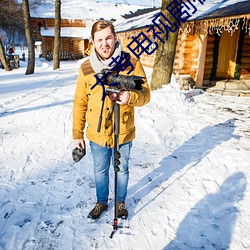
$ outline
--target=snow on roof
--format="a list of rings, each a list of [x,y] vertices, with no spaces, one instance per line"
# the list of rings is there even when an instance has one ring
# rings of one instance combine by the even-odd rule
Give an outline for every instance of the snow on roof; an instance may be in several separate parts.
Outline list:
[[[124,31],[125,31],[142,28],[152,24],[152,20],[160,11],[160,9],[156,9],[155,11],[131,18],[125,19],[121,19],[114,22],[115,29],[117,33]]]
[[[77,27],[61,27],[61,37],[75,37],[85,39],[89,39],[91,36],[91,28]],[[40,30],[42,36],[54,36],[54,28],[45,28],[47,29],[41,28],[41,32]]]
[[[199,4],[199,5],[196,4],[197,9],[196,13],[188,20],[199,20],[212,18],[238,15],[243,14],[250,13],[250,7],[249,0],[206,0],[206,1],[203,5]],[[235,10],[233,11],[232,11],[230,15],[227,15],[226,12],[220,11],[218,10],[226,9],[230,9],[228,8]],[[239,10],[239,6],[245,6],[246,4],[247,2],[249,7],[243,10],[241,7],[242,11],[241,13]],[[211,16],[209,15],[214,12],[217,11],[221,14],[216,16]],[[238,5],[238,8],[235,6]]]
[[[99,2],[108,2],[106,1],[113,3],[121,3],[132,4],[141,5],[146,6],[144,5],[151,6],[156,6],[158,7],[162,5],[162,1],[160,0],[96,0]]]
[[[110,20],[113,19],[119,19],[123,15],[131,13],[136,11],[139,9],[150,8],[150,6],[135,5],[129,4],[119,4],[104,2],[99,2],[88,0],[83,1],[81,0],[62,0],[61,9],[61,19],[69,19],[73,20],[77,19],[82,20],[96,20],[102,18]],[[31,17],[50,18],[54,18],[55,16],[54,9],[55,11],[55,5],[52,1],[48,1],[41,5],[36,9],[30,10]]]
[[[230,15],[232,16],[237,15],[243,14],[250,13],[250,1],[248,0],[208,0],[202,5],[197,0],[195,4],[197,11],[187,21],[192,21],[213,18],[218,17],[222,17]],[[114,22],[115,28],[117,33],[124,31],[132,30],[142,28],[148,25],[152,25],[152,19],[160,12],[160,8],[156,9],[156,10],[149,13],[134,17],[128,18],[124,20],[118,20]],[[225,10],[229,10],[230,8],[230,12]]]

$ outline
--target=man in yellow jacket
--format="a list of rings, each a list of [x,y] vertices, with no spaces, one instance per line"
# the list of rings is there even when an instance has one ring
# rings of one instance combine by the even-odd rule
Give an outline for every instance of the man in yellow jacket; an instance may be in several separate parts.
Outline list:
[[[113,158],[114,146],[113,122],[114,114],[108,119],[109,114],[111,113],[112,105],[110,98],[104,98],[103,118],[99,133],[97,130],[103,95],[103,86],[100,84],[96,85],[97,79],[95,75],[105,69],[111,70],[111,66],[112,58],[122,58],[123,50],[121,43],[117,39],[113,24],[108,21],[100,20],[93,24],[91,33],[93,44],[93,49],[89,59],[82,63],[80,68],[76,86],[73,108],[73,139],[76,147],[85,147],[84,134],[85,125],[87,124],[86,133],[86,137],[90,142],[90,146],[93,157],[97,201],[95,206],[89,213],[88,218],[97,219],[108,206],[109,184],[109,174],[110,162]],[[128,214],[125,204],[125,200],[127,193],[128,180],[129,176],[128,164],[132,142],[135,137],[134,114],[134,106],[142,106],[149,102],[150,98],[150,92],[145,73],[139,60],[129,56],[129,63],[133,65],[133,70],[128,68],[118,74],[142,76],[143,78],[142,90],[132,89],[124,89],[119,92],[117,102],[120,106],[120,122],[119,145],[119,151],[121,155],[117,182],[118,188],[117,201],[117,218],[123,217],[127,218]]]

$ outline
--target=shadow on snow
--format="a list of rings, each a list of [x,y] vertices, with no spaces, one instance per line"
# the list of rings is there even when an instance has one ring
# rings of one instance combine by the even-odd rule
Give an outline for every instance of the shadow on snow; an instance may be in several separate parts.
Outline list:
[[[179,148],[172,152],[172,154],[162,159],[160,163],[158,168],[149,173],[140,180],[134,185],[129,188],[128,192],[130,197],[133,197],[134,200],[140,199],[148,195],[162,184],[168,180],[172,175],[177,172],[189,165],[189,166],[185,172],[192,168],[197,166],[201,160],[207,156],[214,148],[222,143],[227,141],[233,138],[239,139],[239,136],[235,136],[233,133],[235,128],[235,119],[230,119],[226,121],[212,126],[210,126],[205,128],[185,142]],[[152,199],[136,212],[137,214],[144,207],[149,203],[155,199],[169,187],[174,182],[170,183],[163,189]]]
[[[6,116],[18,114],[31,111],[39,110],[41,109],[53,107],[63,105],[70,103],[74,102],[72,101],[74,100],[67,100],[65,101],[57,102],[49,104],[40,105],[35,107],[26,108],[22,108],[17,110],[11,111],[6,111],[2,113],[0,113],[0,117],[6,117]]]
[[[233,206],[233,203],[243,197],[239,193],[243,193],[246,185],[246,179],[243,173],[239,173],[232,176],[226,180],[217,194],[210,195],[200,202],[193,208],[180,225],[176,238],[164,250],[175,249],[179,249],[177,244],[182,244],[180,249],[185,249],[188,247],[195,250],[195,247],[202,247],[202,244],[208,244],[217,249],[227,249],[230,239],[231,232],[236,218],[237,208]],[[149,201],[145,202],[142,207],[135,212],[136,204],[130,208],[130,216],[132,217],[138,213],[159,196],[176,181],[182,177],[178,177],[170,182],[166,183],[176,172],[186,169],[182,174],[182,176],[190,169],[197,166],[207,155],[219,145],[233,138],[239,139],[239,136],[234,135],[235,125],[235,119],[229,119],[227,121],[211,126],[205,128],[185,142],[170,155],[161,160],[158,167],[145,176],[134,185],[130,187],[128,191],[131,203],[140,201],[143,197],[147,197],[150,194],[155,194]],[[158,188],[165,183],[165,187]],[[217,248],[222,246],[224,248]]]
[[[234,204],[243,199],[247,183],[246,176],[241,171],[232,175],[225,180],[217,193],[207,195],[204,199],[197,203],[195,207],[191,209],[184,219],[181,223],[176,233],[176,237],[163,250],[197,249],[229,249],[232,234],[236,219],[239,212],[238,208]]]

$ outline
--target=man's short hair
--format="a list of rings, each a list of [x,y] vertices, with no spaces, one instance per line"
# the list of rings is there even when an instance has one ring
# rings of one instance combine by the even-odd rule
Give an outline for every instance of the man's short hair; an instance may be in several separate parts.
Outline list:
[[[99,31],[108,27],[109,27],[114,35],[115,37],[115,31],[114,26],[110,21],[104,20],[100,20],[96,22],[95,22],[92,27],[91,33],[91,37],[93,41],[94,39],[94,34]]]

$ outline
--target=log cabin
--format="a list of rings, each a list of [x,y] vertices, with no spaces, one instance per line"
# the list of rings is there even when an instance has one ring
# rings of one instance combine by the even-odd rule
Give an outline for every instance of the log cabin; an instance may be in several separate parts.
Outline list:
[[[60,52],[60,59],[63,60],[76,59],[80,59],[87,55],[88,55],[89,40],[90,36],[90,31],[89,27],[93,21],[91,20],[75,20],[61,19],[61,29]],[[40,56],[49,60],[52,60],[52,55],[54,43],[54,28],[55,18],[42,18],[34,17],[30,20],[32,20],[33,32],[33,36],[35,41],[41,41],[41,54]]]
[[[173,72],[177,79],[188,79],[188,83],[194,85],[195,87],[207,89],[218,85],[225,90],[225,83],[230,82],[231,88],[247,90],[241,95],[249,95],[250,87],[250,0],[227,0],[221,1],[215,0],[205,1],[205,0],[196,1],[196,12],[183,23],[179,26],[177,43],[175,57],[174,61]],[[161,9],[150,9],[148,13],[144,13],[140,15],[127,16],[125,20],[115,22],[115,27],[118,33],[119,38],[125,47],[132,41],[132,37],[136,37],[140,32],[144,32],[151,39],[153,39],[153,34],[147,32],[149,26],[152,25],[152,21],[159,13]],[[140,58],[144,66],[153,67],[154,63],[155,53],[149,55],[145,53]],[[191,5],[186,2],[187,6],[191,9]]]

